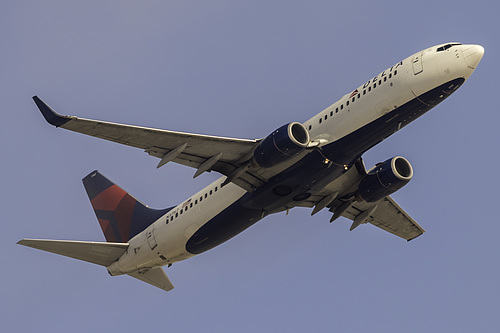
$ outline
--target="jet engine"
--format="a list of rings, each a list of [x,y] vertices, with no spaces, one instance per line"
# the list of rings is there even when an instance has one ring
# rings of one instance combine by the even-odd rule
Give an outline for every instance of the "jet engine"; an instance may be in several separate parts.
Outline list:
[[[290,159],[296,156],[305,150],[310,140],[309,134],[306,128],[301,124],[297,122],[292,122],[279,128],[266,137],[257,147],[254,152],[254,160],[260,167],[268,168]]]
[[[408,160],[400,156],[397,156],[378,164],[372,169],[367,174],[361,181],[358,188],[358,194],[360,198],[368,202],[375,202],[395,192],[408,183],[411,179],[413,175],[413,170],[411,165]]]

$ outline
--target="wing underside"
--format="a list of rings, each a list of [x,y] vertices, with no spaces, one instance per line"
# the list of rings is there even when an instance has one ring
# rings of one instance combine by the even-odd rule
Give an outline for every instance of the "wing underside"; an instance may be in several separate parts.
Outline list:
[[[355,163],[355,167],[350,169],[340,177],[328,185],[319,193],[310,197],[308,200],[300,204],[304,207],[314,207],[312,214],[314,214],[321,209],[327,207],[333,214],[330,223],[341,216],[353,221],[352,230],[359,226],[360,224],[369,223],[384,230],[408,241],[414,239],[422,234],[426,231],[389,196],[373,203],[369,203],[364,201],[357,201],[355,194],[361,180],[366,174],[366,169],[362,160],[361,158]]]
[[[376,209],[361,223],[369,223],[399,237],[409,241],[419,236],[426,231],[407,213],[389,196],[376,202]],[[346,210],[341,215],[353,221],[364,212],[369,210],[375,205],[364,202],[355,202]],[[332,204],[330,210],[333,211],[341,206],[346,202],[341,200],[335,200]]]
[[[248,168],[248,162],[252,156],[252,152],[261,140],[240,139],[180,132],[114,123],[87,119],[71,116],[64,116],[57,113],[38,97],[34,96],[34,101],[47,121],[54,126],[106,140],[142,149],[150,155],[161,159],[158,168],[170,161],[198,169],[195,176],[207,171],[216,171],[231,178],[233,182],[249,191],[253,190],[263,184],[268,179],[269,175],[259,174],[259,171]]]

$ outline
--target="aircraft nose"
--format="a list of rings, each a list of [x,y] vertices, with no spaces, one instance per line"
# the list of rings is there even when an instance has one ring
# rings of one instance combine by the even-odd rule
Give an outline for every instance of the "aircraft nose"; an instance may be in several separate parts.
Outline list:
[[[484,49],[482,46],[478,45],[463,45],[462,50],[463,55],[464,59],[467,64],[471,69],[475,69],[478,64],[482,58],[484,54]]]

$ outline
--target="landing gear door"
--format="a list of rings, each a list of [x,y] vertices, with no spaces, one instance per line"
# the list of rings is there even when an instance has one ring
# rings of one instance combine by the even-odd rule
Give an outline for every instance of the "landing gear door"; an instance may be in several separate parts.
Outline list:
[[[422,72],[423,72],[423,65],[422,60],[423,52],[421,52],[414,55],[412,60],[412,64],[414,75],[416,75]]]
[[[149,245],[151,249],[152,250],[157,247],[157,244],[154,233],[154,228],[152,225],[147,231],[147,240]]]

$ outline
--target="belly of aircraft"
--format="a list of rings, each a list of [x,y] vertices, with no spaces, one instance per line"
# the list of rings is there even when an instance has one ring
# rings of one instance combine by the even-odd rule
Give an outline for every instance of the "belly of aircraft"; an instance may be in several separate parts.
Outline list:
[[[419,96],[337,141],[321,147],[320,151],[312,152],[297,164],[274,177],[256,191],[247,193],[240,199],[225,209],[206,223],[190,237],[186,244],[186,250],[192,254],[200,254],[228,240],[248,228],[269,213],[288,209],[298,205],[302,201],[306,200],[309,196],[319,191],[346,171],[346,167],[352,167],[355,161],[366,151],[425,113],[445,99],[463,84],[464,78],[458,78],[437,87]]]
[[[243,207],[240,199],[224,210],[205,224],[189,238],[186,244],[186,250],[190,253],[195,254],[199,254],[208,250],[228,240],[246,229],[260,220],[263,216],[262,211],[250,209]]]

